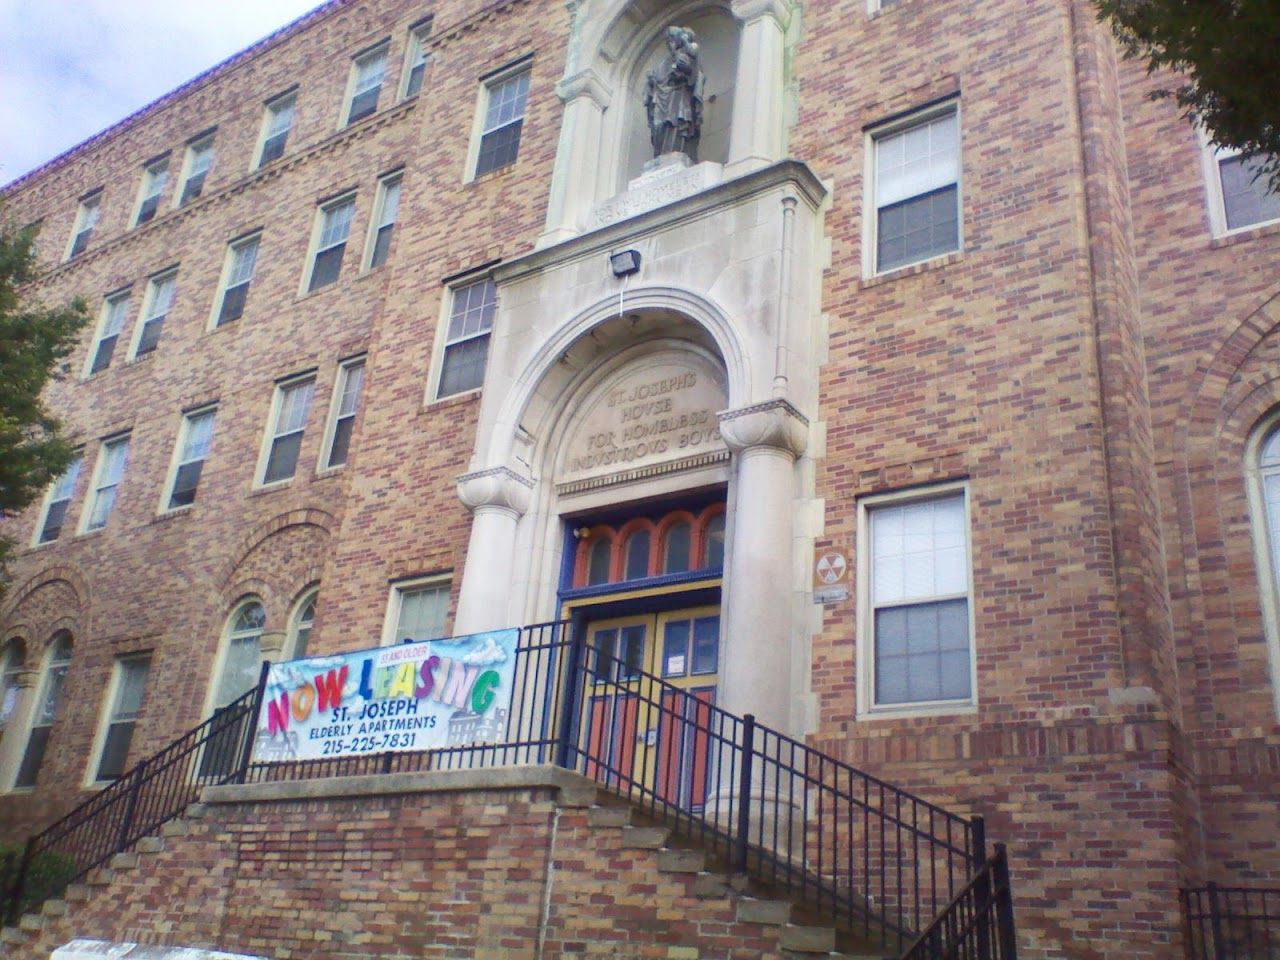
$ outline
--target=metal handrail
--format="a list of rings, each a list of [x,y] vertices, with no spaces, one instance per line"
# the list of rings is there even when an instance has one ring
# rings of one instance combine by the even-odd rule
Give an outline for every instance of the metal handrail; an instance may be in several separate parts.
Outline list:
[[[1268,960],[1280,954],[1280,888],[1263,887],[1221,886],[1212,882],[1197,888],[1185,888],[1180,891],[1187,936],[1187,955],[1194,960]]]
[[[917,937],[903,953],[900,960],[1016,960],[1016,941],[1006,847],[995,843],[993,854],[981,867],[969,882]]]

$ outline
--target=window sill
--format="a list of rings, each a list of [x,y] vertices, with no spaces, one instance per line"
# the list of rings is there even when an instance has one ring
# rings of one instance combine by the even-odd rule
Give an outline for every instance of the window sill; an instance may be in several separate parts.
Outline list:
[[[1271,220],[1243,227],[1213,238],[1209,245],[1211,250],[1229,247],[1239,243],[1246,242],[1261,237],[1268,236],[1280,233],[1280,220]]]
[[[294,301],[295,305],[333,292],[344,287],[342,279],[340,278],[315,290],[303,290],[299,292]]]
[[[916,703],[890,707],[874,707],[869,710],[856,712],[856,721],[863,722],[885,720],[897,721],[907,719],[975,715],[978,711],[977,704],[969,701],[946,701],[942,702]]]
[[[157,352],[158,348],[140,355],[136,355],[128,359],[124,365],[127,369],[136,365],[151,361]]]
[[[175,520],[189,515],[195,510],[195,503],[185,505],[160,511],[156,516],[152,518],[151,523],[163,523]]]
[[[87,529],[82,531],[78,531],[74,536],[75,541],[99,535],[103,533],[107,529],[107,525],[105,523],[103,526],[91,529]]]
[[[263,496],[291,488],[296,476],[287,479],[278,481],[265,485],[255,485],[250,491],[248,496],[252,497]]]
[[[471,186],[491,182],[514,174],[519,163],[519,156],[514,161],[501,167],[495,168],[479,175],[472,175],[464,179],[464,186]]]
[[[860,289],[868,289],[884,283],[888,283],[931,270],[945,268],[964,260],[964,250],[959,250],[910,264],[863,279],[860,285]]]
[[[482,394],[483,386],[472,390],[462,392],[442,398],[428,400],[424,402],[421,412],[447,410],[456,406],[462,406],[479,399]]]
[[[348,464],[344,463],[339,465],[317,469],[313,474],[312,479],[316,481],[322,481],[332,479],[341,475],[345,470]]]

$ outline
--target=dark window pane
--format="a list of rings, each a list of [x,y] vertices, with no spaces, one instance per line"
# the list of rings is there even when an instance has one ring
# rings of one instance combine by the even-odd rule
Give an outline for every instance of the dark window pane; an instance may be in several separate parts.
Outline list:
[[[150,197],[143,201],[136,220],[136,225],[141,225],[151,220],[155,215],[157,211],[159,203],[159,195]]]
[[[349,449],[354,423],[354,416],[340,418],[336,423],[333,441],[327,463],[328,467],[335,467],[347,463]]]
[[[180,201],[180,205],[184,205],[192,200],[196,199],[201,195],[202,189],[206,174],[202,173],[190,177],[186,182]]]
[[[706,557],[704,566],[708,568],[722,567],[724,560],[725,520],[724,514],[719,514],[708,523],[706,531]]]
[[[406,97],[410,97],[415,95],[420,92],[422,85],[426,65],[425,61],[415,65],[411,70],[408,79],[406,87]]]
[[[638,677],[644,662],[645,641],[647,630],[642,624],[623,627],[621,631],[621,661],[619,679],[628,680]]]
[[[518,120],[514,122],[485,134],[482,138],[475,173],[477,177],[496,169],[514,163],[517,158],[523,120]]]
[[[629,580],[643,578],[649,575],[650,533],[641,531],[633,534],[627,541],[625,560],[625,570],[624,579]]]
[[[376,86],[359,94],[352,99],[347,123],[350,124],[370,115],[376,111],[379,94],[381,86]]]
[[[663,664],[662,677],[675,677],[684,676],[688,673],[689,665],[688,661],[689,621],[683,620],[666,622],[664,629]]]
[[[611,554],[611,543],[606,539],[597,539],[591,546],[588,560],[587,585],[593,585],[609,583]]]
[[[487,357],[488,336],[484,335],[451,345],[446,348],[438,397],[444,397],[478,388],[482,385]]]
[[[208,728],[210,735],[206,741],[199,765],[198,778],[220,780],[236,770],[240,761],[244,738],[249,732],[249,714],[242,714],[238,721],[225,718],[225,708],[219,708],[215,713]]]
[[[86,229],[78,233],[73,242],[69,256],[69,259],[79,255],[87,247],[92,231],[91,229]]]
[[[881,609],[875,612],[875,671],[876,703],[883,704],[924,702],[944,699],[967,699],[971,694],[971,677],[969,655],[968,603],[965,598]]]
[[[714,674],[718,668],[719,616],[698,617],[694,622],[694,631],[691,672],[695,674]]]
[[[51,730],[51,726],[41,726],[32,728],[26,749],[14,785],[20,788],[33,787],[35,783],[47,746]]]
[[[241,318],[246,301],[250,283],[246,282],[229,288],[225,291],[219,315],[218,324],[219,325]]]
[[[290,478],[294,475],[303,435],[301,431],[278,437],[273,441],[263,482],[270,483]]]
[[[1261,164],[1252,157],[1234,156],[1219,161],[1225,214],[1228,228],[1235,229],[1251,224],[1280,218],[1280,193],[1271,191],[1268,178],[1261,170]]]
[[[264,165],[283,156],[288,135],[287,130],[268,138],[264,142],[258,166]]]
[[[59,537],[69,502],[68,500],[61,500],[50,503],[42,530],[38,540],[42,543],[54,541]]]
[[[93,374],[107,368],[110,364],[118,337],[118,335],[111,335],[100,340],[94,360],[89,373]]]
[[[664,565],[663,573],[675,573],[687,571],[690,567],[691,532],[688,523],[678,523],[671,526],[666,533]]]
[[[109,726],[95,780],[102,781],[118,779],[125,771],[125,766],[135,726],[133,721],[114,722]]]
[[[314,291],[336,281],[339,276],[345,248],[345,242],[329,248],[321,252],[317,253],[309,286],[309,291]]]
[[[371,268],[381,266],[387,259],[395,224],[389,224],[379,228],[376,234],[371,262]]]
[[[148,320],[143,327],[136,353],[137,357],[151,352],[156,348],[166,316],[162,315]]]
[[[204,461],[200,460],[181,465],[175,476],[174,486],[169,503],[170,509],[191,504],[195,499]]]
[[[614,671],[613,659],[616,651],[617,630],[613,629],[597,631],[594,635],[592,644],[595,651],[594,662],[592,670],[592,679],[597,682],[604,681],[612,678]]]
[[[922,260],[958,249],[957,187],[953,184],[946,187],[884,207],[879,210],[877,268],[882,271]]]

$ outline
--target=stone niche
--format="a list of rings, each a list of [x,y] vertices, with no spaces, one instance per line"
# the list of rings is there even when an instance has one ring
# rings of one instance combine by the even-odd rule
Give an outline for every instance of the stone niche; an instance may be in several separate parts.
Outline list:
[[[556,462],[556,489],[565,494],[594,487],[638,480],[727,459],[728,453],[718,431],[718,413],[727,407],[727,388],[723,369],[711,359],[695,352],[670,349],[630,362],[603,379],[586,398],[566,430]]]

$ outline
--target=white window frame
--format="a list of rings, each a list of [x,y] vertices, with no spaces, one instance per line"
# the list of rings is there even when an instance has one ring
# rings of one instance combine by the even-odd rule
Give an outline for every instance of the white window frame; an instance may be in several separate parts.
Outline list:
[[[380,232],[386,227],[390,228],[390,238],[388,245],[394,242],[395,230],[398,224],[400,206],[403,200],[403,169],[398,169],[380,177],[372,216],[370,221],[363,259],[362,269],[366,271],[375,268],[373,261]],[[393,196],[395,200],[395,208],[392,212],[392,219],[386,223],[388,198]],[[388,261],[384,259],[383,263],[376,266],[383,266]],[[390,248],[386,257],[390,259]]]
[[[105,529],[118,506],[118,492],[128,468],[128,458],[131,436],[131,432],[122,432],[101,440],[86,501],[81,513],[78,532],[82,534],[88,532]],[[109,479],[103,476],[109,448],[114,449],[122,445],[124,449],[118,477],[112,482],[103,482]],[[102,523],[95,526],[90,525],[104,491],[109,489],[113,498]]]
[[[400,619],[404,595],[420,590],[444,588],[446,598],[445,614],[441,630],[446,629],[448,624],[448,608],[452,598],[452,576],[448,572],[437,574],[414,577],[394,582],[391,585],[381,641],[381,646],[390,646],[400,642],[395,633]]]
[[[161,213],[161,205],[168,180],[169,154],[156,158],[143,165],[143,175],[130,223],[132,228],[137,228],[155,220]],[[155,207],[145,222],[138,221],[144,207],[154,197]]]
[[[347,261],[346,247],[350,244],[356,209],[357,193],[353,190],[328,200],[318,205],[299,296],[307,296],[335,286],[340,282],[342,267]],[[340,241],[344,251],[334,280],[312,290],[312,282],[318,258],[324,253],[340,245],[336,242],[330,242],[325,246],[321,246],[329,217],[332,212],[350,203],[351,213],[347,221],[345,237]]]
[[[218,404],[210,403],[183,412],[161,496],[158,512],[163,514],[189,510],[194,506],[194,497],[198,496],[200,485],[205,479],[203,467],[207,463],[212,452],[212,445],[217,426]],[[181,468],[198,460],[202,464],[201,473],[192,503],[172,505],[172,498],[175,492],[175,485]],[[202,457],[184,459],[193,421],[210,414],[213,418],[208,445]]]
[[[1280,429],[1280,410],[1276,410],[1260,422],[1246,443],[1244,469],[1256,568],[1258,573],[1259,595],[1270,671],[1272,702],[1276,717],[1280,720],[1280,562],[1280,529],[1274,529],[1269,521],[1265,493],[1265,481],[1268,476],[1280,474],[1280,465],[1264,467],[1260,459],[1267,440]]]
[[[85,380],[106,371],[117,358],[116,352],[120,346],[120,340],[127,317],[131,295],[131,287],[126,287],[105,295],[94,337],[87,355],[82,376]],[[94,365],[103,343],[108,337],[114,337],[111,357],[101,369],[93,371]],[[113,319],[120,321],[116,330],[108,332],[108,322]]]
[[[20,681],[26,670],[26,642],[19,633],[9,637],[0,647],[0,740],[18,713],[18,699],[21,695],[22,688]]]
[[[290,612],[285,645],[282,654],[282,660],[290,660],[299,659],[299,655],[297,650],[298,638],[302,624],[301,616],[309,604],[314,603],[318,604],[319,585],[311,585],[302,592],[294,604]],[[313,618],[308,629],[314,628],[314,612]],[[310,642],[310,633],[308,633],[308,645]],[[314,652],[307,655],[314,656]]]
[[[1222,187],[1221,162],[1240,156],[1241,150],[1230,147],[1221,147],[1214,144],[1203,129],[1197,130],[1201,148],[1202,164],[1208,198],[1208,208],[1211,232],[1214,237],[1221,237],[1250,231],[1280,221],[1280,217],[1256,221],[1233,228],[1228,226],[1224,192]]]
[[[136,726],[131,734],[127,752],[132,750],[137,721],[146,705],[146,694],[150,683],[151,651],[116,656],[113,660],[112,673],[97,724],[92,748],[89,755],[89,763],[85,772],[84,785],[89,788],[103,787],[116,781],[111,778],[102,779],[98,777],[111,726],[120,723],[132,723]],[[131,717],[115,718],[119,706],[117,702],[122,689],[122,676],[127,664],[145,664],[142,699],[137,712]]]
[[[402,69],[397,99],[402,101],[416,95],[425,84],[426,74],[430,67],[430,58],[427,48],[433,25],[433,19],[429,17],[413,25],[409,28],[404,61]],[[413,69],[420,61],[423,69],[422,78],[418,91],[410,93],[408,88]]]
[[[5,785],[11,793],[25,794],[33,792],[38,785],[39,774],[48,758],[48,741],[42,752],[41,761],[35,772],[36,783],[18,787],[17,780],[22,771],[35,729],[48,726],[51,734],[59,719],[59,714],[66,699],[66,677],[62,679],[52,716],[48,724],[41,722],[44,702],[47,698],[49,685],[55,665],[54,654],[63,639],[67,640],[69,649],[65,660],[57,661],[57,665],[68,671],[75,658],[75,641],[69,631],[59,630],[50,639],[43,654],[39,676],[33,690],[35,695],[23,733],[23,743],[14,766],[7,774],[8,779]]]
[[[279,94],[265,102],[263,118],[259,134],[251,159],[251,172],[256,171],[283,158],[288,148],[288,142],[297,120],[297,88]],[[282,132],[284,135],[285,141],[278,156],[263,161],[263,154],[268,142]],[[289,113],[289,125],[282,130],[273,131],[276,120],[287,108]]]
[[[263,658],[262,649],[262,639],[269,630],[269,622],[266,616],[266,606],[261,597],[250,594],[241,597],[234,603],[230,612],[223,624],[210,683],[207,689],[203,715],[209,717],[218,709],[227,704],[220,704],[218,694],[224,680],[224,673],[228,664],[228,656],[233,640],[238,637],[248,637],[253,635],[253,631],[247,630],[236,631],[233,627],[243,611],[251,605],[257,605],[263,609],[263,624],[257,629],[258,645],[258,661],[260,666]]]
[[[174,203],[175,208],[183,207],[203,196],[204,185],[216,158],[214,147],[216,131],[210,131],[196,137],[188,143],[184,157],[181,179],[181,188],[175,192]],[[189,197],[185,196],[193,181],[198,176],[200,180],[196,195]],[[196,166],[197,162],[204,162],[199,170]],[[202,161],[207,156],[207,162]]]
[[[78,449],[75,453],[74,458],[63,473],[50,484],[44,496],[33,535],[32,546],[34,547],[57,542],[68,528],[68,515],[83,464],[83,449]],[[42,538],[49,514],[54,505],[62,502],[66,504],[57,535],[47,540]]]
[[[170,267],[149,277],[140,314],[132,335],[129,356],[130,362],[158,350],[158,339],[175,307],[177,290],[178,267]],[[146,327],[156,319],[160,320],[161,332],[157,337],[156,345],[141,355],[139,350]],[[162,314],[156,311],[159,291],[164,284],[169,284],[168,302]]]
[[[349,461],[350,441],[348,443],[348,458],[341,463],[331,465],[329,461],[331,457],[336,436],[339,420],[349,418],[353,420],[359,416],[364,396],[365,383],[367,379],[367,354],[360,354],[341,361],[338,366],[326,421],[326,425],[317,472],[325,472],[343,469]],[[361,380],[354,398],[354,410],[347,414],[342,410],[346,392],[352,373],[356,368],[361,371]],[[351,431],[354,435],[354,423]]]
[[[301,445],[305,438],[307,424],[311,418],[316,380],[316,371],[310,370],[280,380],[275,383],[272,401],[255,474],[255,487],[274,487],[284,485],[293,481],[302,462],[302,452]],[[267,482],[265,476],[274,442],[281,436],[290,435],[296,432],[301,432],[298,455],[295,461],[293,471],[290,476]],[[288,431],[287,435],[279,432],[279,420],[286,391],[309,382],[313,391],[307,402],[307,408],[301,431]]]
[[[473,123],[466,162],[463,173],[463,183],[470,182],[480,176],[487,176],[498,171],[512,167],[518,163],[519,146],[517,150],[517,157],[511,163],[477,174],[476,169],[483,139],[486,134],[516,121],[513,120],[490,130],[486,128],[488,109],[492,93],[504,84],[522,74],[527,74],[531,85],[533,62],[532,57],[526,57],[482,78],[478,86],[476,106],[473,116]],[[526,91],[525,107],[519,118],[522,124],[528,117],[528,91]],[[520,144],[524,145],[525,133],[522,125]]]
[[[387,73],[390,63],[390,42],[388,37],[366,48],[352,58],[338,126],[342,129],[367,119],[377,113],[387,78]],[[351,109],[357,97],[373,87],[367,87],[363,90],[356,89],[364,64],[378,58],[382,59],[382,71],[377,86],[377,94],[372,110],[355,119],[349,119]]]
[[[863,272],[865,278],[895,273],[963,252],[965,243],[963,163],[963,119],[959,96],[952,96],[938,102],[868,128],[864,135],[864,161]],[[877,159],[878,142],[935,120],[949,114],[954,114],[956,127],[956,203],[957,231],[956,248],[881,270],[878,265],[879,200],[876,191]]]
[[[261,252],[262,231],[255,231],[228,242],[216,294],[207,328],[210,332],[240,320],[248,306],[242,303],[240,312],[236,317],[223,321],[221,317],[227,294],[234,287],[243,285],[251,289],[256,269],[257,259]],[[255,247],[253,258],[247,277],[233,285],[233,272],[237,265],[240,252],[251,245]]]
[[[103,192],[100,188],[80,198],[72,233],[67,245],[64,260],[68,261],[81,254],[86,250],[101,217],[101,204]],[[86,234],[84,245],[78,252],[76,246],[81,234]]]
[[[433,403],[482,392],[492,348],[492,339],[498,311],[496,283],[487,273],[480,273],[454,280],[446,286],[447,295],[442,298],[442,312],[438,323],[433,352],[432,374],[429,389],[428,402]],[[486,374],[481,378],[480,386],[443,395],[440,391],[443,381],[448,348],[454,344],[476,339],[482,335],[488,337],[488,346],[486,351]],[[493,319],[487,331],[460,338],[455,341],[449,341],[449,333],[456,296],[461,291],[485,282],[494,284],[495,302]]]
[[[978,704],[973,569],[973,545],[969,490],[967,482],[957,481],[928,487],[868,496],[860,499],[857,506],[856,607],[856,649],[857,695],[856,715],[858,719],[889,717],[952,715],[976,712]],[[932,701],[918,701],[880,705],[875,703],[875,651],[872,558],[871,514],[877,509],[949,498],[957,495],[962,498],[965,531],[970,689],[969,698]],[[913,603],[935,602],[932,598],[914,598]]]

